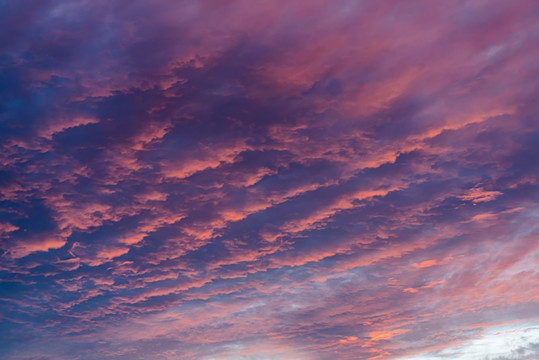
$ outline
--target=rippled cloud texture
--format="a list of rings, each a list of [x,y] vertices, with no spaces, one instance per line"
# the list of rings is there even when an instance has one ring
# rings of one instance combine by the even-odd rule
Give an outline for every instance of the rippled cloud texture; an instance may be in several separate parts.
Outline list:
[[[287,360],[382,359],[538,359],[539,346],[539,3],[535,0],[377,1],[373,0],[247,1],[172,0],[138,1],[19,1],[0,1],[0,352],[5,360],[88,359],[283,359]]]

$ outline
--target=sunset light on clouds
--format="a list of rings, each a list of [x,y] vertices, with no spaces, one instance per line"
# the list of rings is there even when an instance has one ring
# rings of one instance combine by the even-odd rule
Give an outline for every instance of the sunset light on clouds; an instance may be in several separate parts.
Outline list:
[[[538,360],[539,351],[539,2],[535,0],[287,0],[17,0],[0,1],[0,356],[4,360],[275,360],[440,360]]]

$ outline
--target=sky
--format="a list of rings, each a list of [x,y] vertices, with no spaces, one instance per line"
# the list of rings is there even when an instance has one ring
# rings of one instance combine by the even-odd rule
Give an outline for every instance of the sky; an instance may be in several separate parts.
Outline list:
[[[0,357],[5,360],[437,360],[535,360],[539,358],[539,24],[539,3],[535,0],[297,0],[0,0]]]

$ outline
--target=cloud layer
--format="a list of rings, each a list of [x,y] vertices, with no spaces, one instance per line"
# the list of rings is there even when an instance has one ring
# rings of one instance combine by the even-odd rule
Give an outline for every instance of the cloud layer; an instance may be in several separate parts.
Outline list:
[[[302,359],[435,359],[457,353],[475,359],[532,359],[539,354],[536,335],[539,322],[539,91],[538,4],[535,0],[379,1],[322,0],[304,1],[32,1],[0,2],[0,209],[0,351],[7,360],[84,359]],[[510,351],[485,344],[517,331],[525,341]]]

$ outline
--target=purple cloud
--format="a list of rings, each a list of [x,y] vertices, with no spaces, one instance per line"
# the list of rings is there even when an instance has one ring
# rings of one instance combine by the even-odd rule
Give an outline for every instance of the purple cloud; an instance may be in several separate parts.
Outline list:
[[[539,316],[538,247],[539,149],[537,40],[539,8],[535,1],[456,1],[442,4],[429,1],[260,1],[162,1],[150,2],[54,1],[0,3],[0,51],[0,350],[6,359],[386,359],[419,360],[449,357],[457,359],[531,359],[538,354],[536,335]]]

